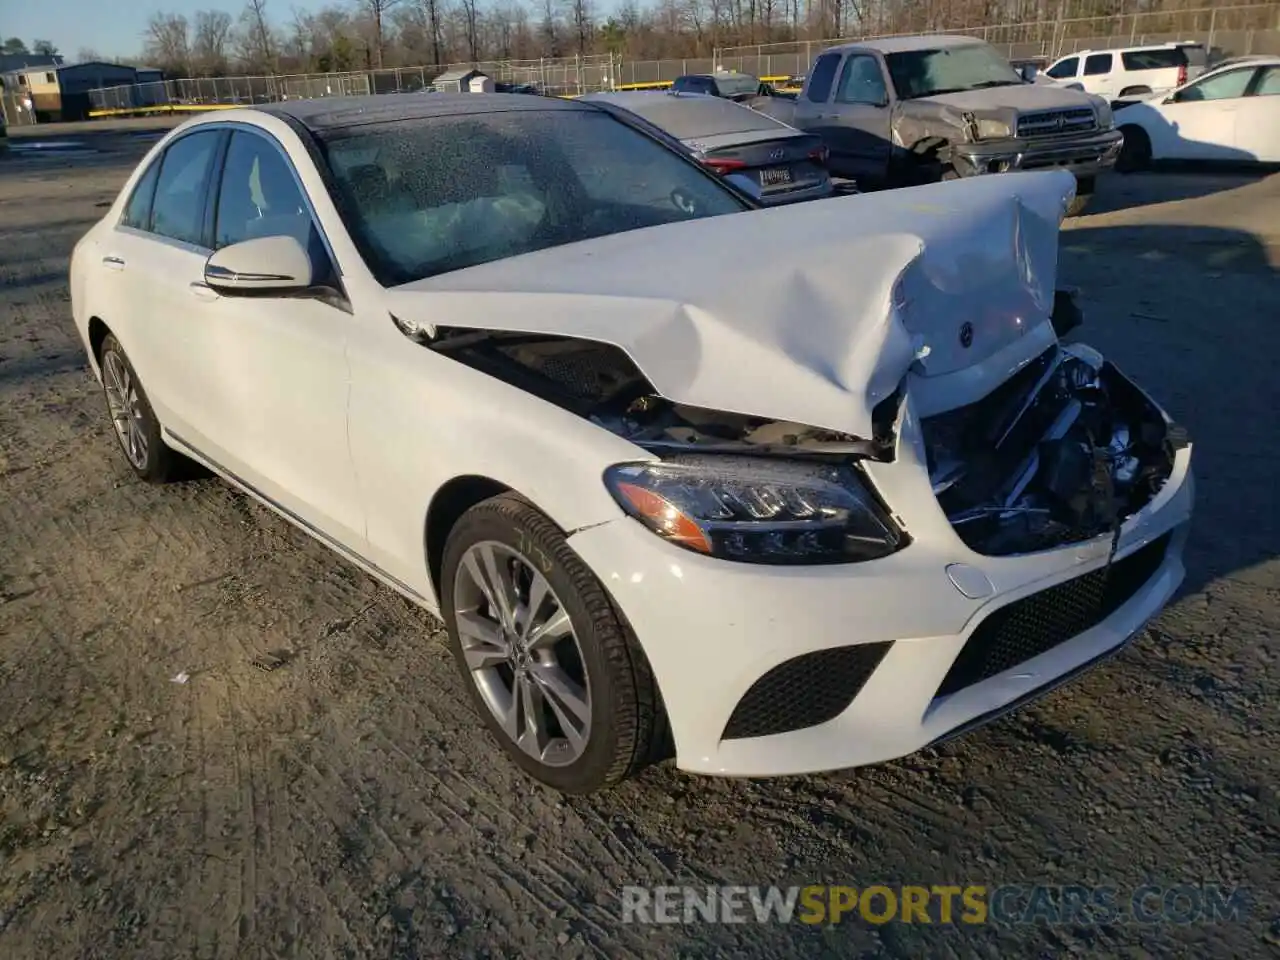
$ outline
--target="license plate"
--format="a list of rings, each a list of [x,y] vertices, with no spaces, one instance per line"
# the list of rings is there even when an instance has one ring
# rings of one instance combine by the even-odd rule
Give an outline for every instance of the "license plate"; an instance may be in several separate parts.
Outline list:
[[[766,168],[761,171],[761,182],[764,187],[783,185],[792,183],[792,174],[790,168]]]

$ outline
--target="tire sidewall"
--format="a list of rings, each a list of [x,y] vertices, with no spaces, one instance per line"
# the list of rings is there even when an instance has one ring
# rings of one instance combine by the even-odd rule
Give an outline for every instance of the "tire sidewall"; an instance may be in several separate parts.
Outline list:
[[[99,368],[102,374],[103,398],[106,403],[106,360],[108,353],[114,353],[123,363],[129,374],[132,388],[136,391],[145,416],[145,431],[148,445],[146,462],[143,468],[137,467],[127,455],[113,421],[110,426],[117,446],[131,470],[141,478],[147,480],[157,479],[164,468],[165,447],[159,423],[142,383],[120,343],[113,335],[108,335],[103,342],[99,359]],[[110,404],[106,404],[110,417]]]
[[[614,768],[619,751],[619,732],[613,718],[614,706],[624,694],[619,685],[630,681],[606,658],[595,634],[601,611],[587,608],[576,581],[593,575],[553,526],[529,505],[523,511],[502,509],[496,500],[483,503],[463,516],[451,532],[444,552],[440,581],[440,605],[454,659],[475,710],[503,749],[529,776],[566,793],[586,793],[598,788]],[[470,546],[483,541],[495,541],[519,551],[543,574],[568,614],[578,641],[590,688],[591,731],[585,752],[569,765],[558,767],[544,765],[522,751],[505,733],[479,692],[464,657],[456,623],[454,603],[454,583],[462,557]],[[537,520],[521,520],[522,511]]]

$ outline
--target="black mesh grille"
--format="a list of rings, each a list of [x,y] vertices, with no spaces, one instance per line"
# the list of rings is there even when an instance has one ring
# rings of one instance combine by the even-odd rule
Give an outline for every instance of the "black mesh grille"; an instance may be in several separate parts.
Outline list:
[[[849,705],[887,653],[892,643],[871,643],[816,651],[791,659],[773,668],[754,683],[736,707],[724,731],[723,739],[737,739],[775,735],[818,725],[836,717]]]
[[[945,696],[1019,665],[1099,624],[1117,610],[1154,576],[1164,559],[1170,538],[1167,534],[1152,543],[1113,563],[1110,570],[1099,569],[1014,602],[993,612],[977,628],[965,645],[935,695]]]

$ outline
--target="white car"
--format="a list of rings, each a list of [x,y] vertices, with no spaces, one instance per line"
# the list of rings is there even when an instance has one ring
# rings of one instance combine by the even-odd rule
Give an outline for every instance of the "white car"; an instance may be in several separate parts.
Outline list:
[[[1044,71],[1044,76],[1059,85],[1079,89],[1110,99],[1136,97],[1167,91],[1194,79],[1204,71],[1204,49],[1200,44],[1171,43],[1104,50],[1078,51],[1057,60]]]
[[[1161,95],[1118,108],[1114,118],[1125,139],[1116,167],[1122,171],[1142,170],[1154,160],[1181,160],[1280,163],[1280,57],[1257,57],[1225,64],[1167,95]]]
[[[127,461],[141,479],[162,481],[183,456],[202,463],[445,622],[464,684],[493,736],[527,773],[565,792],[608,786],[669,752],[689,772],[754,776],[827,770],[897,758],[1003,712],[1115,651],[1165,605],[1179,583],[1192,498],[1191,445],[1151,400],[1093,350],[1056,339],[1077,315],[1055,282],[1059,224],[1075,188],[1068,172],[1036,172],[762,210],[693,160],[603,106],[535,97],[444,95],[289,102],[192,119],[166,136],[142,162],[104,218],[76,245],[70,270],[74,316]]]

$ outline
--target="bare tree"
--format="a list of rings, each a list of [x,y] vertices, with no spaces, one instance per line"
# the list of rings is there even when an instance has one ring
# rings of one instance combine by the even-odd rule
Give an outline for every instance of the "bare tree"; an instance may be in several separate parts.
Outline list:
[[[594,32],[594,13],[592,0],[565,0],[565,18],[573,34],[577,52],[580,56],[587,54],[593,46]]]
[[[194,33],[192,43],[192,58],[197,69],[202,73],[215,76],[225,73],[227,64],[227,48],[232,29],[232,16],[224,11],[212,10],[196,11],[194,22]]]
[[[466,41],[469,61],[474,64],[479,61],[479,15],[477,5],[477,0],[459,0],[458,11],[461,17],[464,36]]]
[[[385,47],[384,26],[384,17],[392,10],[400,4],[403,0],[356,0],[358,7],[371,18],[374,30],[374,49],[375,59],[374,66],[380,68],[383,64],[383,56]]]
[[[430,39],[433,65],[439,65],[441,61],[441,15],[440,0],[419,0],[422,13]]]
[[[542,17],[540,27],[545,55],[552,58],[557,57],[559,53],[558,40],[558,24],[556,6],[556,0],[541,0],[541,11]]]
[[[275,68],[277,60],[277,46],[275,42],[274,31],[268,19],[266,11],[267,0],[248,0],[240,16],[241,34],[240,38],[241,58],[254,69],[270,70]]]
[[[96,49],[88,47],[82,47],[77,51],[76,58],[76,63],[91,63],[104,62],[104,58]]]
[[[191,54],[188,22],[183,15],[156,13],[149,20],[144,34],[147,58],[166,72],[188,77],[191,73]]]
[[[57,55],[58,51],[54,44],[47,40],[37,39],[32,43],[32,52],[36,54],[50,56]]]

